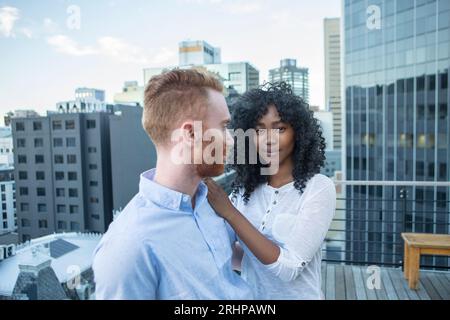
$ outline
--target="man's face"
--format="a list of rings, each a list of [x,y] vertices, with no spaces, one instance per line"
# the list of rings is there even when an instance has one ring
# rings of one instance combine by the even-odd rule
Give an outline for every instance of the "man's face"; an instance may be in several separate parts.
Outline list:
[[[203,133],[206,134],[206,139],[209,140],[208,135],[208,131],[212,137],[210,141],[203,141],[202,145],[203,155],[203,160],[201,164],[196,164],[195,167],[197,172],[200,177],[212,177],[221,175],[224,171],[224,165],[228,149],[232,147],[234,141],[227,129],[230,121],[230,114],[223,94],[214,90],[209,90],[209,103],[205,117],[203,121]],[[205,161],[205,156],[215,160]]]

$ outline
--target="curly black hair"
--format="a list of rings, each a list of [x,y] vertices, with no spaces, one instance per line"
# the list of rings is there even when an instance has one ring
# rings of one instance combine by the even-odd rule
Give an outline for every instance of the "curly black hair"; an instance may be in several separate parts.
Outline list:
[[[231,128],[247,130],[256,127],[256,122],[266,114],[270,105],[275,106],[283,122],[290,124],[295,131],[295,144],[293,152],[294,164],[293,175],[295,188],[302,193],[308,180],[316,174],[320,172],[320,168],[324,166],[325,158],[325,141],[319,121],[313,117],[313,112],[302,98],[294,94],[290,85],[285,82],[277,82],[275,83],[266,83],[257,89],[250,90],[238,98],[230,108],[232,111]],[[260,174],[260,170],[263,165],[258,159],[257,164],[249,164],[247,157],[245,164],[238,164],[236,160],[238,149],[235,136],[234,155],[234,161],[227,166],[227,170],[235,169],[236,175],[232,185],[232,193],[235,197],[242,187],[244,191],[244,204],[248,203],[251,194],[257,186],[268,181],[269,176]],[[250,140],[245,142],[245,155],[248,157]]]

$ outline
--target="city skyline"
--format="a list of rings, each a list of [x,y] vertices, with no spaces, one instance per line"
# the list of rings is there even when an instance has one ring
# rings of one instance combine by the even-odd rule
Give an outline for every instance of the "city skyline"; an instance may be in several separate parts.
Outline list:
[[[55,102],[65,100],[71,96],[74,88],[84,86],[106,90],[106,102],[112,102],[114,94],[121,91],[124,81],[136,80],[143,86],[142,70],[146,68],[178,65],[178,43],[185,40],[204,40],[221,49],[223,62],[248,61],[260,71],[260,82],[267,80],[269,69],[276,67],[282,58],[295,58],[300,65],[310,68],[311,104],[322,106],[324,91],[323,47],[323,19],[340,15],[340,1],[317,1],[312,5],[303,1],[294,4],[288,1],[196,0],[181,0],[147,3],[143,1],[135,1],[131,4],[123,1],[102,1],[94,3],[83,1],[72,2],[61,0],[56,2],[43,1],[38,4],[21,1],[0,1],[0,48],[4,54],[0,64],[2,75],[0,82],[2,103],[1,114],[18,109],[34,109],[40,113],[54,109]],[[190,21],[181,27],[170,22],[169,16],[175,21]],[[156,32],[151,32],[154,25],[159,26]]]

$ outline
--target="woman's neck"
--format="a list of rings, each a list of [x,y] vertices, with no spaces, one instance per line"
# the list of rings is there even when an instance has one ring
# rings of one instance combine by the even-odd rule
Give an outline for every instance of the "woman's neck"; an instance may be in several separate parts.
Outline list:
[[[273,187],[275,188],[279,188],[284,185],[293,181],[294,179],[292,174],[294,166],[292,157],[289,157],[279,165],[279,168],[276,174],[269,177],[269,179],[268,184]]]

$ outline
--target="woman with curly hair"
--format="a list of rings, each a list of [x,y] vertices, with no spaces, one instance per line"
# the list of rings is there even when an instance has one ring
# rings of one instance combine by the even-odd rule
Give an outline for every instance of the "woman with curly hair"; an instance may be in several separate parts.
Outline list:
[[[331,179],[319,173],[325,161],[325,143],[320,125],[306,103],[293,93],[289,85],[282,83],[267,84],[258,89],[251,90],[240,97],[233,107],[232,129],[254,129],[256,135],[245,144],[246,160],[251,147],[255,147],[258,154],[258,163],[239,164],[234,161],[230,168],[237,171],[230,197],[211,179],[205,179],[208,189],[208,200],[218,215],[224,218],[230,228],[230,233],[239,244],[243,251],[241,274],[251,287],[256,299],[323,299],[321,288],[321,247],[334,215],[336,203],[336,194],[334,185]],[[261,174],[263,168],[274,164],[277,160],[278,170],[268,175]],[[268,138],[269,131],[278,133],[278,139]],[[240,151],[235,143],[235,159]]]

